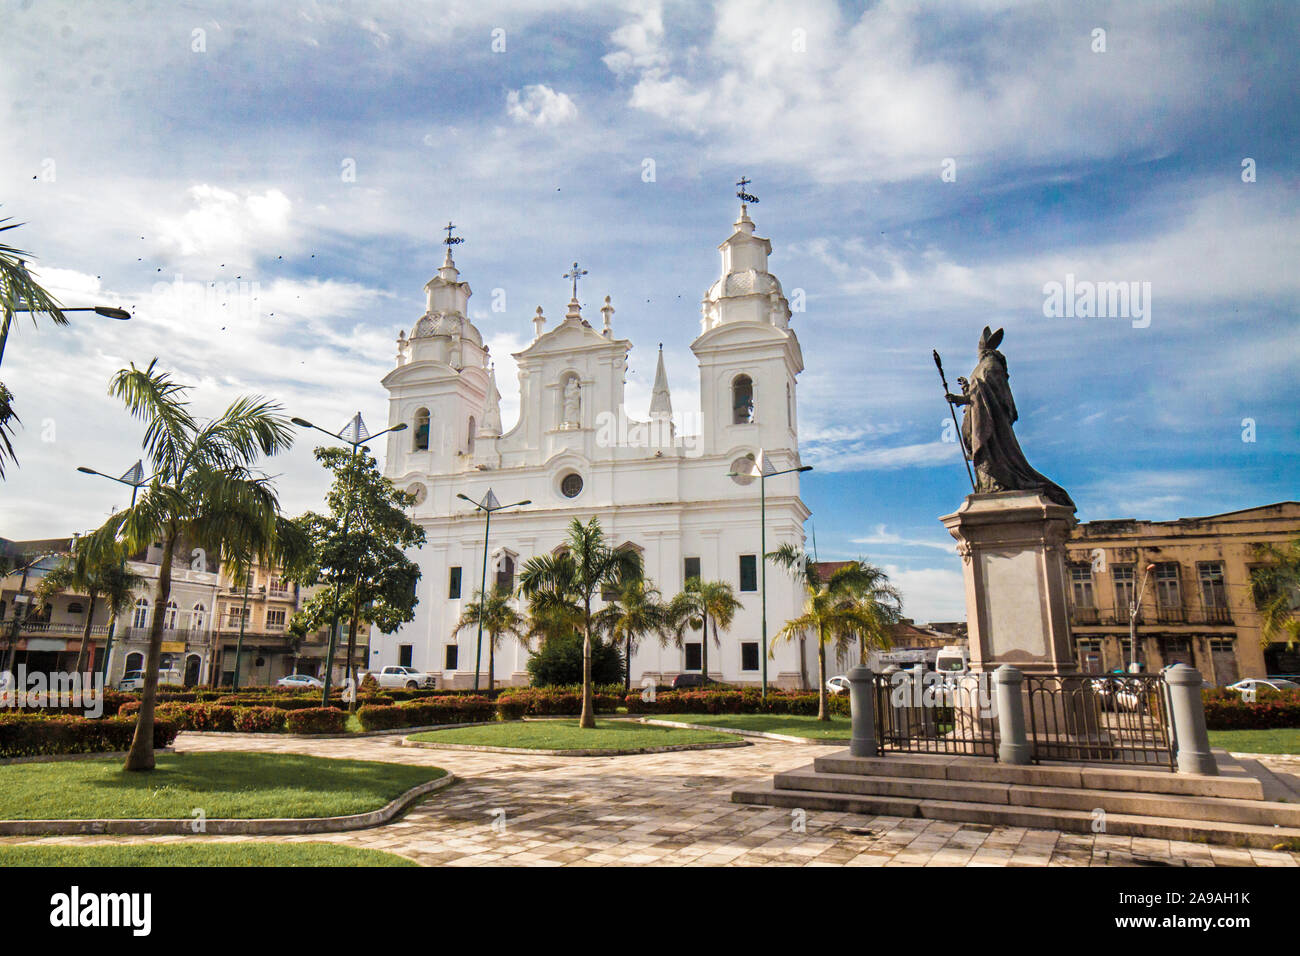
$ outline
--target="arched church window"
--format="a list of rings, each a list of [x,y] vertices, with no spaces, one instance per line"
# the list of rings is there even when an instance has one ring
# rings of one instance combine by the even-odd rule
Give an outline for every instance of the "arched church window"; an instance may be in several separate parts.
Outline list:
[[[413,451],[427,451],[429,447],[430,415],[428,408],[418,408],[415,414],[413,444]]]
[[[470,416],[468,420],[467,451],[471,454],[474,450],[476,429],[476,420],[474,416]]]
[[[514,591],[515,565],[513,557],[507,553],[501,553],[496,560],[496,586],[507,591]]]
[[[733,394],[733,423],[740,424],[752,423],[754,419],[754,389],[752,379],[746,375],[740,375],[733,382],[732,388]]]

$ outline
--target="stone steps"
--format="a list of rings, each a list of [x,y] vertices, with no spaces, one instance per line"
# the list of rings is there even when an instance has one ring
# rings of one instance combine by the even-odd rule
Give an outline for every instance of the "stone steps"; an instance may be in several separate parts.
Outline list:
[[[1030,786],[1008,783],[815,772],[812,765],[774,776],[775,789],[839,794],[929,799],[1090,812],[1100,809],[1112,813],[1191,820],[1300,828],[1300,804],[1278,804],[1261,800],[1054,786]]]
[[[765,806],[910,818],[920,818],[997,826],[1027,827],[1083,833],[1094,832],[1095,818],[1091,812],[993,804],[978,802],[843,794],[826,792],[776,789],[770,782],[733,791],[732,802]],[[1300,840],[1300,828],[1188,820],[1106,812],[1104,832],[1109,835],[1141,837],[1270,849],[1280,844]]]
[[[1269,848],[1282,844],[1300,846],[1300,803],[1267,799],[1257,771],[1221,754],[1219,776],[1172,773],[1156,769],[1073,764],[1009,765],[982,758],[936,755],[894,755],[859,759],[845,751],[818,758],[810,765],[776,774],[771,783],[733,791],[733,802],[793,808],[1087,832],[1095,832],[1104,810],[1104,833]]]

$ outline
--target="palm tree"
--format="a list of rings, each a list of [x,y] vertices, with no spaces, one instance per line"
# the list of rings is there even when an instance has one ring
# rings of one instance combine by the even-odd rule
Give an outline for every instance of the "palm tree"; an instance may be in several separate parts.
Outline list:
[[[144,585],[146,579],[126,568],[123,551],[116,542],[105,543],[90,535],[74,539],[70,554],[44,576],[34,593],[36,602],[42,606],[56,594],[67,592],[87,595],[88,601],[80,648],[73,672],[80,673],[84,664],[89,667],[93,662],[87,660],[97,602],[102,597],[112,620],[132,605],[136,590]]]
[[[132,414],[148,423],[142,444],[154,475],[133,506],[115,513],[95,534],[98,547],[117,542],[132,554],[160,541],[162,548],[154,608],[166,608],[170,596],[173,565],[181,542],[213,542],[238,562],[250,555],[281,566],[299,559],[300,532],[280,514],[279,504],[269,479],[251,469],[259,455],[271,455],[291,447],[292,431],[279,406],[248,395],[235,400],[219,418],[204,422],[194,417],[184,396],[187,389],[156,368],[157,358],[144,370],[131,365],[115,374],[109,392],[121,399]],[[154,769],[153,726],[165,615],[158,611],[152,618],[141,700],[134,737],[123,768],[129,772]]]
[[[648,633],[656,633],[665,639],[671,628],[667,605],[662,602],[660,592],[644,578],[634,578],[620,584],[614,598],[599,614],[601,629],[607,632],[614,641],[623,640],[625,647],[625,691],[630,689],[631,658],[640,638]]]
[[[592,605],[596,593],[602,588],[619,586],[623,582],[642,575],[640,554],[631,549],[611,548],[605,543],[604,532],[594,516],[585,526],[577,517],[572,520],[564,549],[557,554],[535,556],[524,563],[520,576],[520,590],[546,614],[555,615],[567,608],[571,617],[575,603],[581,611],[581,625],[583,636],[583,689],[580,728],[595,728],[591,673],[591,654],[594,617]]]
[[[788,543],[766,557],[785,567],[801,580],[806,594],[803,613],[785,624],[774,637],[768,656],[774,655],[776,646],[781,640],[793,640],[806,633],[814,634],[818,643],[818,672],[819,720],[829,720],[826,681],[826,648],[832,641],[842,655],[856,638],[863,660],[866,646],[890,647],[888,626],[901,609],[901,598],[882,570],[863,561],[850,561],[824,578],[811,556]]]
[[[1284,637],[1290,649],[1300,640],[1300,619],[1295,612],[1300,605],[1300,539],[1281,547],[1271,544],[1257,548],[1258,557],[1270,559],[1270,562],[1251,571],[1252,594],[1262,620],[1261,643],[1265,646]]]
[[[497,583],[484,599],[481,591],[476,591],[471,603],[465,608],[453,633],[458,634],[467,629],[477,628],[481,618],[483,629],[489,636],[488,684],[489,696],[494,692],[494,664],[495,652],[501,637],[507,635],[521,637],[525,629],[525,620],[510,603],[512,591]]]
[[[683,646],[686,629],[702,630],[701,669],[704,683],[708,683],[708,647],[711,621],[713,642],[720,647],[720,630],[727,630],[733,622],[736,613],[743,608],[730,585],[720,581],[703,581],[698,578],[691,578],[686,583],[684,590],[674,597],[669,604],[667,613],[677,646]]]

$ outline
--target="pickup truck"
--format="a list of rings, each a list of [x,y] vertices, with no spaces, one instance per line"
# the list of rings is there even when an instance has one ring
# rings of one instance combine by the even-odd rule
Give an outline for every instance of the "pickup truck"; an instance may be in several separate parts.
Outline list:
[[[436,687],[436,676],[421,672],[412,667],[392,665],[362,676],[371,676],[376,680],[381,688],[390,689],[394,688],[415,689]]]

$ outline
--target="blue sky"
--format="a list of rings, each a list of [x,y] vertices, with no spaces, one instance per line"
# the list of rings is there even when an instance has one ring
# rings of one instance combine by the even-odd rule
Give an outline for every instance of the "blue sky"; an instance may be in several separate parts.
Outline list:
[[[0,373],[18,395],[20,464],[0,489],[0,536],[47,537],[96,525],[119,498],[114,486],[75,474],[76,464],[121,472],[137,457],[140,430],[104,393],[113,370],[160,354],[208,413],[245,391],[271,395],[297,414],[338,426],[356,409],[381,424],[396,333],[418,317],[447,219],[468,239],[456,252],[475,315],[497,359],[507,429],[516,415],[517,390],[508,354],[530,340],[533,309],[561,315],[568,290],[560,275],[575,258],[591,272],[581,291],[590,311],[610,294],[618,333],[633,339],[628,410],[645,413],[657,341],[663,341],[676,409],[699,396],[690,343],[735,210],[733,181],[745,173],[762,201],[751,210],[785,291],[804,290],[807,310],[793,317],[808,366],[799,383],[802,453],[817,469],[803,481],[821,558],[864,555],[890,568],[917,620],[962,618],[960,567],[937,517],[956,508],[968,487],[955,445],[943,442],[944,406],[929,350],[942,352],[951,382],[972,368],[980,328],[1001,325],[1021,419],[1017,431],[1032,463],[1072,492],[1083,518],[1193,516],[1297,497],[1300,256],[1296,49],[1300,14],[1294,4],[900,3],[574,3],[552,3],[0,3],[0,213],[27,223],[17,237],[66,304],[123,303],[137,310],[129,324],[77,317],[70,329],[24,326],[11,336]],[[1045,283],[1150,282],[1150,319],[1045,317]],[[272,463],[290,511],[315,506],[325,485],[306,444]],[[224,282],[247,283],[243,293],[202,295]]]

